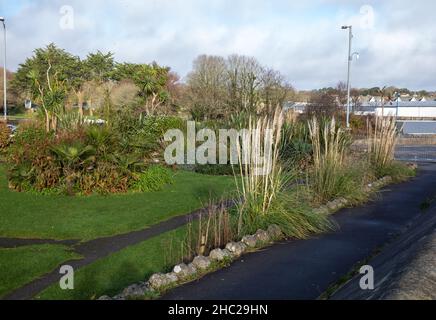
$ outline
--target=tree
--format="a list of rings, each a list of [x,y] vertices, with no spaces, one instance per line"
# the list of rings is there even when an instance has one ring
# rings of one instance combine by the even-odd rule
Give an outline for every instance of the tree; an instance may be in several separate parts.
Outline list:
[[[261,84],[261,81],[263,69],[255,58],[236,55],[231,55],[227,60],[227,70],[229,93],[229,101],[228,103],[231,110],[238,112],[243,111],[251,113],[255,113],[259,100],[258,90]]]
[[[346,83],[341,81],[337,84],[336,88],[336,93],[338,97],[338,100],[341,105],[345,105],[347,104],[348,88]]]
[[[327,90],[321,90],[313,93],[310,99],[309,104],[307,107],[306,112],[309,117],[313,117],[314,116],[320,118],[325,117],[329,118],[335,116],[340,113],[341,109],[337,102],[335,95],[331,91]]]
[[[53,71],[52,70],[52,66],[50,60],[48,60],[48,66],[44,76],[46,77],[41,80],[41,76],[37,70],[30,70],[28,77],[32,82],[30,90],[34,99],[40,104],[44,112],[45,118],[46,131],[48,132],[52,130],[56,131],[57,127],[57,119],[63,110],[66,93],[65,80],[63,81],[59,80],[58,73]]]
[[[166,87],[169,80],[169,73],[170,69],[167,67],[162,67],[154,62],[151,64],[133,64],[129,63],[119,64],[115,73],[115,79],[121,80],[124,79],[129,79],[133,81],[138,88],[138,96],[141,101],[141,105],[137,111],[142,114],[144,112],[148,115],[154,115],[158,110],[169,98],[169,94]]]
[[[224,118],[236,113],[255,114],[268,111],[268,109],[274,108],[278,105],[282,106],[293,92],[292,86],[285,81],[285,77],[279,72],[269,68],[263,68],[255,58],[244,56],[232,55],[225,59],[219,56],[200,55],[194,62],[192,71],[188,76],[186,91],[187,101],[192,116],[197,119],[214,118]],[[261,110],[266,106],[266,110]]]
[[[227,100],[226,95],[227,90],[226,85],[227,74],[226,63],[223,57],[202,55],[194,60],[192,72],[188,74],[187,81],[188,86],[187,93],[189,106],[191,114],[194,119],[202,120],[208,118],[217,118],[223,115]]]
[[[77,93],[78,103],[80,112],[83,113],[83,101],[86,100],[91,113],[92,113],[95,106],[100,107],[106,102],[110,95],[110,91],[113,86],[110,82],[112,81],[115,69],[115,64],[113,56],[113,53],[109,52],[105,54],[98,50],[96,53],[91,53],[87,55],[86,59],[82,61],[81,68],[82,68],[81,72],[83,80],[78,88]]]
[[[286,101],[294,94],[294,90],[290,84],[285,81],[285,77],[278,71],[271,69],[264,69],[261,76],[261,88],[260,92],[261,96],[261,100],[267,108],[267,111],[270,111],[274,109],[278,106],[283,106]]]
[[[7,97],[8,109],[11,105],[11,104],[16,106],[19,101],[19,96],[17,91],[13,88],[9,88],[8,90],[7,88]],[[0,68],[0,77],[1,75],[0,84],[0,98],[1,100],[0,105],[3,106],[4,88],[3,68],[1,66]],[[8,87],[13,80],[14,78],[14,73],[9,71],[10,70],[6,70],[6,75]]]
[[[33,72],[33,75],[43,87],[47,88],[47,71],[50,66],[50,72],[52,75],[56,75],[57,81],[63,82],[66,87],[70,87],[80,74],[80,70],[77,69],[77,65],[80,60],[79,57],[74,56],[62,49],[58,48],[52,43],[47,46],[47,47],[34,50],[33,56],[27,59],[24,63],[20,65],[11,84],[11,85],[16,92],[23,92],[29,94],[31,93],[35,79],[29,76],[30,72]]]
[[[86,71],[86,80],[92,80],[96,81],[101,84],[108,81],[112,79],[114,75],[115,65],[113,53],[109,52],[105,54],[99,51],[95,52],[97,53],[92,53],[88,54],[86,59],[83,63]]]

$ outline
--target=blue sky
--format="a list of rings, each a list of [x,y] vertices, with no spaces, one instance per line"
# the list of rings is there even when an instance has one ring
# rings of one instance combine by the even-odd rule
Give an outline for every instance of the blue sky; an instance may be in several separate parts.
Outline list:
[[[435,74],[436,68],[436,21],[434,17],[436,2],[432,0],[410,1],[402,0],[374,1],[341,0],[273,1],[251,0],[84,0],[0,0],[0,15],[6,16],[8,32],[8,67],[14,70],[34,49],[52,42],[76,55],[83,57],[89,52],[98,50],[114,52],[118,61],[143,62],[154,61],[169,66],[183,77],[190,71],[193,59],[200,54],[227,55],[237,53],[256,57],[262,64],[279,69],[297,89],[310,89],[333,85],[346,78],[347,33],[339,28],[343,24],[352,24],[354,28],[353,51],[360,51],[360,59],[353,62],[352,82],[354,86],[365,87],[393,85],[415,89],[436,90]],[[66,11],[60,10],[65,4],[69,6]]]

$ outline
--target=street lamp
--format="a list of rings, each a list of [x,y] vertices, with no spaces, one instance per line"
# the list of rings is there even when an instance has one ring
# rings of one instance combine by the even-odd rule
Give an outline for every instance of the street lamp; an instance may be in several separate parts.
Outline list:
[[[349,26],[342,26],[341,29],[345,30],[349,29],[349,39],[348,58],[348,62],[347,83],[347,111],[346,124],[347,128],[350,128],[350,100],[351,102],[350,95],[351,88],[350,84],[350,81],[351,63],[353,59],[353,56],[356,56],[356,59],[359,59],[359,53],[355,52],[351,54],[352,42],[353,35],[352,31],[352,27],[351,25]]]
[[[7,81],[6,62],[6,51],[7,53],[6,44],[6,30],[5,19],[4,17],[0,17],[0,21],[2,22],[4,31],[4,59],[3,74],[4,82],[3,86],[4,94],[4,120],[7,121]]]
[[[398,119],[399,111],[399,102],[401,94],[399,92],[395,92],[394,95],[396,98],[396,116]]]

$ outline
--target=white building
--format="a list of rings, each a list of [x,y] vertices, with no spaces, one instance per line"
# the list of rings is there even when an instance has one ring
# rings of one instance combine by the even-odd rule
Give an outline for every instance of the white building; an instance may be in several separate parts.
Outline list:
[[[398,101],[388,103],[383,106],[379,105],[375,107],[375,114],[379,116],[396,116],[400,118],[432,118],[436,119],[436,101],[424,101]]]

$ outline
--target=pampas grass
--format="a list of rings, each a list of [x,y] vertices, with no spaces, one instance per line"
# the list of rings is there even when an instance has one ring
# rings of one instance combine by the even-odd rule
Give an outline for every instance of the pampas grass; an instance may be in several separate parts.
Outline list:
[[[323,232],[330,228],[331,224],[325,216],[314,213],[308,206],[304,205],[305,201],[298,197],[297,189],[289,189],[290,183],[296,176],[291,168],[283,168],[280,161],[280,151],[283,143],[282,132],[284,117],[282,110],[277,109],[271,117],[265,117],[258,120],[250,119],[249,132],[254,132],[251,142],[242,147],[238,147],[239,163],[239,173],[234,175],[241,202],[237,207],[238,219],[237,231],[239,236],[253,233],[260,228],[266,228],[271,224],[278,224],[287,236],[297,238],[306,238],[312,233]],[[266,154],[265,161],[261,161],[261,154]],[[262,167],[258,168],[260,163]]]
[[[394,159],[395,146],[397,142],[398,136],[398,131],[396,127],[396,120],[392,117],[376,117],[375,127],[373,131],[372,128],[369,128],[368,150],[371,163],[377,167],[385,167],[391,164]]]
[[[334,117],[331,121],[326,121],[323,125],[314,117],[309,123],[309,131],[313,149],[313,168],[311,176],[309,179],[315,195],[317,199],[320,203],[330,200],[337,195],[341,182],[342,175],[341,172],[344,165],[344,160],[345,152],[348,142],[347,135],[342,129],[337,127]]]
[[[279,161],[280,146],[282,129],[284,119],[284,115],[281,109],[277,108],[272,117],[265,116],[264,118],[257,120],[250,118],[248,130],[248,134],[242,137],[242,146],[239,142],[238,150],[239,166],[239,174],[235,174],[235,181],[237,189],[242,201],[238,208],[239,215],[238,222],[238,235],[241,235],[245,226],[252,224],[260,217],[265,216],[268,212],[273,201],[285,182],[283,173]]]

